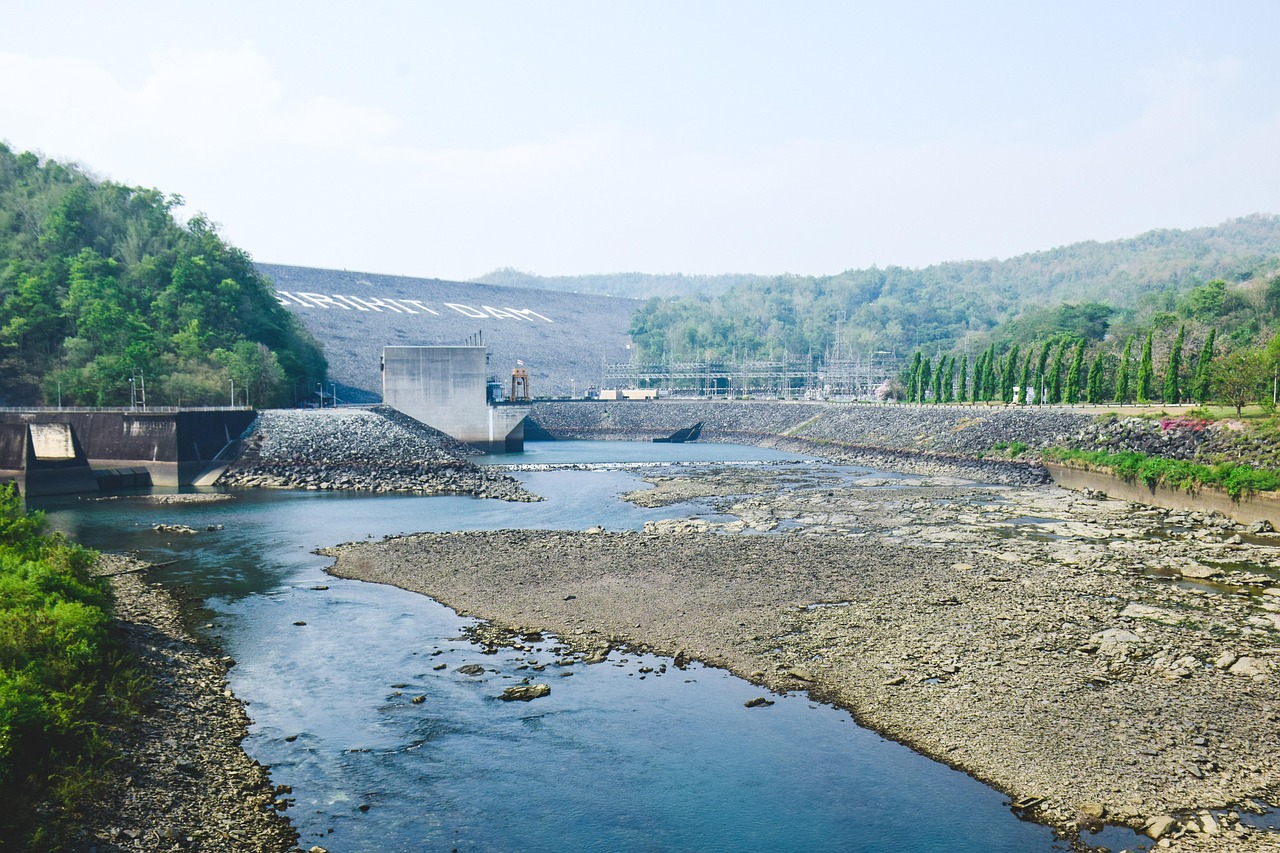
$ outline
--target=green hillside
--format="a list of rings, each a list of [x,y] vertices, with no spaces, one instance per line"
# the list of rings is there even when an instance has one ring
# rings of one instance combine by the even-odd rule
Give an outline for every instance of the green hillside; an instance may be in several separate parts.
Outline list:
[[[1280,270],[1280,216],[1252,215],[1209,228],[1152,231],[1131,239],[1106,242],[1085,242],[1002,260],[952,262],[916,269],[893,267],[852,270],[825,277],[786,276],[748,281],[718,295],[652,299],[637,312],[631,332],[643,358],[716,358],[847,354],[875,350],[906,352],[925,347],[951,349],[967,338],[983,346],[996,329],[1039,308],[1055,309],[1063,303],[1106,303],[1115,322],[1143,323],[1157,312],[1171,310],[1179,297],[1199,284],[1218,278],[1234,285]]]
[[[228,404],[234,381],[237,404],[274,405],[291,403],[297,390],[324,376],[325,363],[318,346],[279,304],[243,252],[223,242],[210,220],[198,215],[182,226],[171,213],[182,200],[156,191],[96,180],[73,165],[42,160],[31,152],[18,154],[0,143],[0,405],[119,405],[141,396],[143,385],[149,405]]]

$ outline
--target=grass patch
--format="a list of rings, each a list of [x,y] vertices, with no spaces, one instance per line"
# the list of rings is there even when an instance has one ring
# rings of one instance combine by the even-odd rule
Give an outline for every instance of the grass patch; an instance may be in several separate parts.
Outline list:
[[[1082,463],[1086,466],[1107,471],[1127,481],[1139,481],[1152,488],[1159,485],[1178,490],[1192,491],[1200,487],[1212,487],[1224,490],[1234,500],[1259,492],[1272,492],[1280,490],[1280,474],[1239,463],[1223,462],[1211,465],[1165,458],[1132,451],[1119,452],[1074,450],[1062,448],[1048,448],[1043,453],[1045,458],[1065,463]]]
[[[997,452],[1003,453],[1011,457],[1018,457],[1025,453],[1030,447],[1025,443],[1020,441],[1012,441],[1008,442],[1000,442],[993,445],[993,450]]]

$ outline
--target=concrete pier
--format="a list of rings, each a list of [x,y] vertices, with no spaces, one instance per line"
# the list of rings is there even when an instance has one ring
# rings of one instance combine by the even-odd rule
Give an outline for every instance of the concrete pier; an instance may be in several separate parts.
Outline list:
[[[523,450],[523,423],[532,408],[528,405],[489,401],[486,394],[488,376],[487,353],[485,346],[396,346],[383,348],[383,398],[385,404],[456,439],[488,452],[517,452]]]

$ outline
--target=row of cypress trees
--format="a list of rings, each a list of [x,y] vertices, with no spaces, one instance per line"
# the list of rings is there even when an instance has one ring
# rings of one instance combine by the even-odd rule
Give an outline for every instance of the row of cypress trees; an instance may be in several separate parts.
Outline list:
[[[1186,332],[1185,325],[1180,327],[1171,345],[1159,389],[1153,362],[1154,331],[1148,332],[1135,365],[1133,357],[1134,336],[1128,338],[1116,364],[1100,346],[1086,367],[1088,340],[1065,338],[1044,341],[1037,350],[1029,347],[1024,358],[1017,342],[1001,353],[994,343],[979,355],[970,369],[969,357],[940,354],[936,364],[920,350],[915,353],[904,378],[906,402],[1002,402],[1006,404],[1146,403],[1158,400],[1170,404],[1193,401],[1203,405],[1209,400],[1212,381],[1211,370],[1216,332],[1210,328],[1192,372],[1187,376],[1183,354]]]

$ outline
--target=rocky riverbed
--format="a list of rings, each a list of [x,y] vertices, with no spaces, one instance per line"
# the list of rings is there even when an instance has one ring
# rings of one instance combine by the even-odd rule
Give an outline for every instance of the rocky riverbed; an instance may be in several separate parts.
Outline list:
[[[97,571],[110,576],[115,595],[117,624],[144,677],[152,684],[139,717],[121,721],[105,733],[120,755],[110,766],[106,798],[88,815],[77,849],[103,851],[191,851],[265,853],[296,850],[297,834],[283,812],[288,804],[288,789],[273,786],[265,768],[247,756],[240,746],[249,722],[245,710],[227,686],[226,672],[231,661],[197,642],[184,628],[178,605],[165,590],[146,581],[146,564],[118,555],[102,555]]]
[[[369,409],[275,410],[262,411],[252,426],[239,457],[216,482],[223,486],[471,495],[513,501],[535,501],[541,499],[523,489],[516,480],[493,469],[477,466],[467,458],[477,451],[386,406]]]
[[[1172,513],[1043,486],[999,488],[939,479],[929,483],[870,477],[854,484],[773,469],[716,468],[657,474],[633,499],[649,505],[694,499],[693,518],[654,523],[641,533],[521,531],[423,535],[337,547],[334,573],[413,589],[494,624],[496,634],[550,630],[595,660],[605,646],[629,645],[721,665],[774,691],[802,690],[848,709],[865,725],[995,785],[1028,815],[1072,833],[1107,821],[1129,825],[1181,850],[1280,850],[1280,837],[1240,822],[1240,815],[1277,800],[1280,774],[1280,537],[1214,516]],[[698,518],[711,512],[735,516],[731,521]]]

